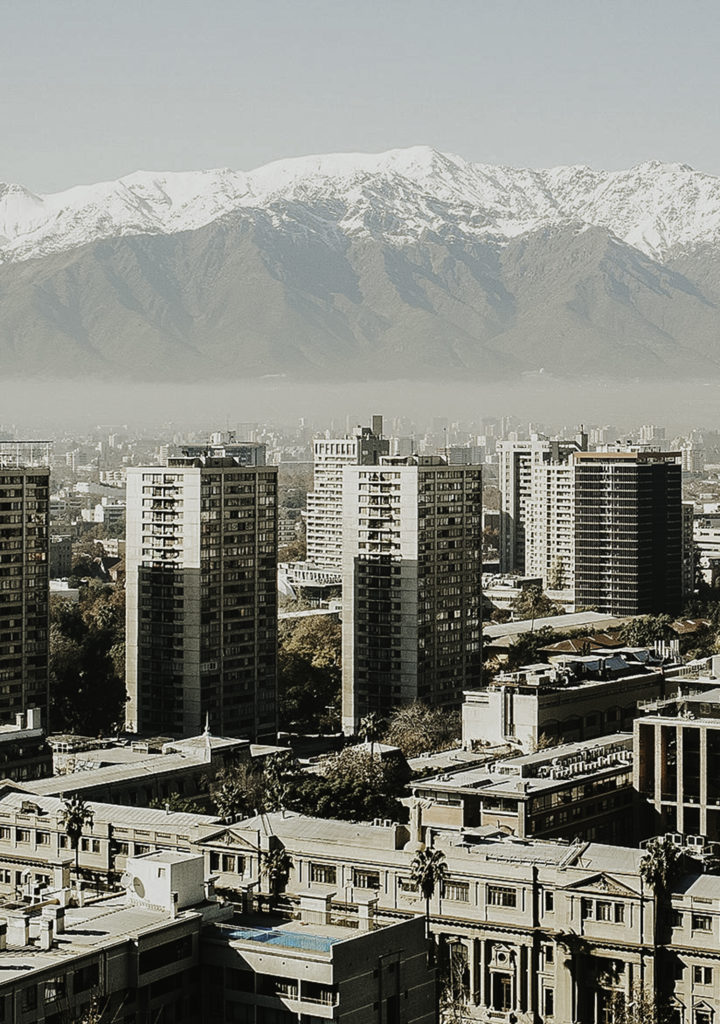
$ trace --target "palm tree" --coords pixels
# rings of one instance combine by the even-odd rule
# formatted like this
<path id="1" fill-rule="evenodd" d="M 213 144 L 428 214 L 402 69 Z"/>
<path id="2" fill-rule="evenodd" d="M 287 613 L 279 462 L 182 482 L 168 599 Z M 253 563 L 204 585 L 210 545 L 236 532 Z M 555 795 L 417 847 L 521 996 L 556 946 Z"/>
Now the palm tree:
<path id="1" fill-rule="evenodd" d="M 61 819 L 72 848 L 75 852 L 75 860 L 76 874 L 79 870 L 79 844 L 86 824 L 92 828 L 94 820 L 94 814 L 89 805 L 76 793 L 68 798 L 62 797 L 63 810 L 61 815 Z"/>
<path id="2" fill-rule="evenodd" d="M 380 724 L 378 716 L 374 711 L 361 718 L 358 734 L 362 740 L 370 743 L 370 756 L 373 757 L 375 742 L 379 739 L 380 733 Z"/>
<path id="3" fill-rule="evenodd" d="M 658 953 L 666 941 L 670 923 L 671 897 L 673 885 L 683 873 L 686 868 L 685 855 L 681 849 L 671 841 L 669 836 L 651 838 L 646 845 L 646 851 L 640 863 L 639 870 L 641 878 L 653 891 L 655 908 L 654 919 L 654 940 L 655 954 L 654 985 L 654 1002 L 657 1007 L 661 1004 L 660 986 L 662 973 L 658 961 Z"/>
<path id="4" fill-rule="evenodd" d="M 267 879 L 269 893 L 271 897 L 277 896 L 287 883 L 293 864 L 292 858 L 281 843 L 266 851 L 260 853 L 260 868 L 262 876 Z"/>
<path id="5" fill-rule="evenodd" d="M 440 849 L 426 848 L 417 852 L 411 864 L 411 880 L 418 888 L 424 897 L 426 905 L 426 936 L 430 937 L 430 902 L 438 884 L 444 880 L 447 874 L 447 867 L 445 855 Z"/>

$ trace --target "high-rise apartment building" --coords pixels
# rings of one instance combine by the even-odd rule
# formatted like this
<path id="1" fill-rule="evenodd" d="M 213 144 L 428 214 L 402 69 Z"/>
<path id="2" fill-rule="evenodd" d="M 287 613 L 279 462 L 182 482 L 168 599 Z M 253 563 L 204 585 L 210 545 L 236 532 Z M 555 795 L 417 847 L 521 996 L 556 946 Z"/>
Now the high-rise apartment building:
<path id="1" fill-rule="evenodd" d="M 534 492 L 546 484 L 540 482 L 539 472 L 545 464 L 558 465 L 566 460 L 569 452 L 587 447 L 587 436 L 581 432 L 574 441 L 557 441 L 534 435 L 530 441 L 507 441 L 499 443 L 498 450 L 500 458 L 499 483 L 501 494 L 500 540 L 500 567 L 502 571 L 523 574 L 534 574 L 538 570 L 528 565 L 528 543 L 526 537 Z M 548 559 L 555 559 L 553 541 L 548 541 Z M 538 534 L 536 522 L 532 543 L 533 549 L 541 539 Z M 539 553 L 538 558 L 545 557 Z"/>
<path id="2" fill-rule="evenodd" d="M 277 558 L 277 471 L 275 467 L 246 467 L 233 458 L 212 456 L 171 459 L 167 467 L 133 468 L 127 472 L 127 545 L 126 549 L 128 725 L 132 730 L 145 734 L 198 735 L 207 719 L 214 734 L 252 738 L 273 738 L 276 732 Z"/>
<path id="3" fill-rule="evenodd" d="M 49 717 L 49 620 L 49 445 L 42 442 L 1 442 L 0 447 L 0 723 L 5 723 L 31 708 L 41 708 L 46 723 Z"/>
<path id="4" fill-rule="evenodd" d="M 381 458 L 377 466 L 346 466 L 343 483 L 343 660 L 342 709 L 343 731 L 353 733 L 368 712 L 386 714 L 394 708 L 418 700 L 430 705 L 460 708 L 463 691 L 481 684 L 481 534 L 482 488 L 480 466 L 451 467 L 439 456 L 413 456 L 405 458 Z"/>
<path id="5" fill-rule="evenodd" d="M 389 442 L 382 437 L 383 427 L 382 416 L 373 416 L 371 427 L 358 427 L 352 435 L 337 439 L 315 439 L 314 444 L 314 473 L 313 490 L 307 497 L 306 535 L 307 547 L 307 562 L 320 569 L 340 572 L 342 560 L 343 475 L 344 466 L 377 464 L 381 456 L 389 454 Z"/>
<path id="6" fill-rule="evenodd" d="M 575 602 L 577 607 L 591 608 L 618 616 L 679 611 L 682 595 L 682 523 L 681 470 L 676 453 L 644 451 L 617 451 L 613 452 L 585 452 L 573 454 L 575 499 Z"/>

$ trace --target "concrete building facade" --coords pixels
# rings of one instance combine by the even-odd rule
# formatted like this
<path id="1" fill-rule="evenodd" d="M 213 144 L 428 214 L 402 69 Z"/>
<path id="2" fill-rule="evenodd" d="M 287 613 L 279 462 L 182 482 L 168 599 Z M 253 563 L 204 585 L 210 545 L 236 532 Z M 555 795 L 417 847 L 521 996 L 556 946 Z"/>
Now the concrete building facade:
<path id="1" fill-rule="evenodd" d="M 49 721 L 49 459 L 47 450 L 41 464 L 37 463 L 43 449 L 36 449 L 36 443 L 0 443 L 0 723 L 8 723 L 31 708 L 40 708 L 45 722 Z"/>
<path id="2" fill-rule="evenodd" d="M 128 469 L 128 513 L 126 559 L 128 728 L 143 734 L 199 735 L 208 718 L 213 731 L 224 735 L 272 739 L 276 733 L 277 559 L 277 471 L 275 467 L 247 467 L 228 457 L 203 457 L 170 460 L 167 467 Z"/>
<path id="3" fill-rule="evenodd" d="M 340 573 L 342 566 L 343 487 L 343 471 L 345 466 L 376 465 L 381 457 L 389 453 L 389 441 L 382 436 L 383 428 L 382 416 L 374 416 L 370 427 L 357 427 L 353 434 L 339 439 L 315 439 L 313 443 L 314 463 L 313 491 L 307 495 L 306 538 L 307 548 L 306 561 L 315 567 Z"/>
<path id="4" fill-rule="evenodd" d="M 342 718 L 344 732 L 354 734 L 362 717 L 371 711 L 386 714 L 394 708 L 418 699 L 430 705 L 460 708 L 463 689 L 479 683 L 481 674 L 481 516 L 482 488 L 480 467 L 451 467 L 439 456 L 414 456 L 381 459 L 379 466 L 347 466 L 343 475 L 343 643 Z"/>

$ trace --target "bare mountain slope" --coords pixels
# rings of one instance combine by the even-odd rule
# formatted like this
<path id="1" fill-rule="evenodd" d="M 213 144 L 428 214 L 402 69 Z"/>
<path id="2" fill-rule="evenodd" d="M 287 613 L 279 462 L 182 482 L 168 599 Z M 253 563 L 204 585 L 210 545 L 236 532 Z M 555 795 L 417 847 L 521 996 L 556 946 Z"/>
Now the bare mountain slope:
<path id="1" fill-rule="evenodd" d="M 558 375 L 720 376 L 720 181 L 680 165 L 647 164 L 627 172 L 596 172 L 584 167 L 531 171 L 475 165 L 422 148 L 372 156 L 347 155 L 284 161 L 248 174 L 228 171 L 158 175 L 140 174 L 43 198 L 16 186 L 0 186 L 0 357 L 6 376 L 28 374 L 189 380 L 279 374 L 337 379 L 468 377 L 496 379 L 543 368 Z"/>

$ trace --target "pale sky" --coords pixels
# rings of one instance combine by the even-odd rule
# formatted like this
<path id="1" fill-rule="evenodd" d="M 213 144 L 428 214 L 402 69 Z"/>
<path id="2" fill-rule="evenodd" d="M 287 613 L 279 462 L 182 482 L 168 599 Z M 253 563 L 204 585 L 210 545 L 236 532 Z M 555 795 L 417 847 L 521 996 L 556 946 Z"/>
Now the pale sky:
<path id="1" fill-rule="evenodd" d="M 16 182 L 42 193 L 137 171 L 228 167 L 249 170 L 271 160 L 311 153 L 382 150 L 425 143 L 479 162 L 539 167 L 578 162 L 612 170 L 652 159 L 683 162 L 720 175 L 720 2 L 711 0 L 202 0 L 2 0 L 0 40 L 0 181 Z"/>

